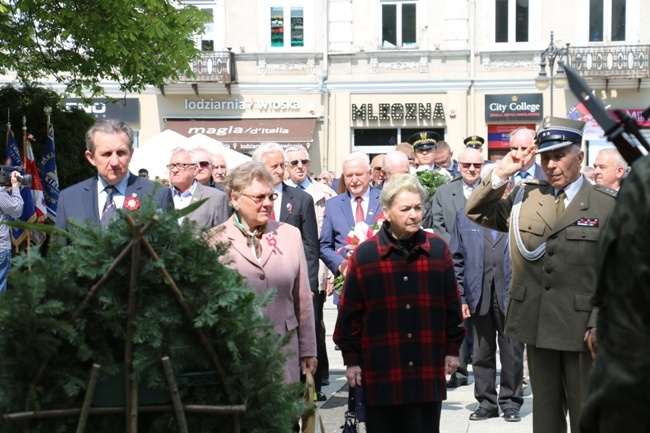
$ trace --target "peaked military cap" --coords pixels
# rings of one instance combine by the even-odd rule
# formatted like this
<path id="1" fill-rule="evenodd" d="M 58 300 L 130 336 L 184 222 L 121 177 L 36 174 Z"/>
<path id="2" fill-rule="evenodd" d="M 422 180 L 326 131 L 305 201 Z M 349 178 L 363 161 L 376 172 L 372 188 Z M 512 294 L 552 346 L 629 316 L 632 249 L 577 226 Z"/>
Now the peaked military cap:
<path id="1" fill-rule="evenodd" d="M 537 131 L 535 143 L 537 147 L 536 153 L 541 153 L 562 148 L 574 144 L 581 145 L 583 136 L 583 131 L 585 126 L 585 122 L 562 118 L 551 117 L 547 116 L 544 120 L 541 128 Z"/>
<path id="2" fill-rule="evenodd" d="M 414 134 L 409 137 L 407 141 L 412 145 L 414 150 L 424 150 L 429 149 L 436 148 L 437 142 L 441 139 L 439 135 L 435 132 L 431 131 L 424 131 Z"/>
<path id="3" fill-rule="evenodd" d="M 479 136 L 473 135 L 475 136 L 470 136 L 466 138 L 465 137 L 464 143 L 466 147 L 471 147 L 476 149 L 480 149 L 483 145 L 485 142 L 484 138 Z"/>

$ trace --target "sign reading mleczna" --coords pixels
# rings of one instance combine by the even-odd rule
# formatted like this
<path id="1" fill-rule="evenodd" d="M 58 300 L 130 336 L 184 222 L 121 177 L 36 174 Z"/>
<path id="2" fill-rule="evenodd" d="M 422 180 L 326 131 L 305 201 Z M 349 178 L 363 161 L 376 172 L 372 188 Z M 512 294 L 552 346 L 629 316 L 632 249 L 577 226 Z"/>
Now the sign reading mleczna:
<path id="1" fill-rule="evenodd" d="M 435 103 L 435 106 L 430 103 L 380 103 L 375 105 L 371 103 L 358 105 L 352 103 L 351 110 L 352 121 L 362 120 L 445 120 L 445 115 L 442 103 Z"/>

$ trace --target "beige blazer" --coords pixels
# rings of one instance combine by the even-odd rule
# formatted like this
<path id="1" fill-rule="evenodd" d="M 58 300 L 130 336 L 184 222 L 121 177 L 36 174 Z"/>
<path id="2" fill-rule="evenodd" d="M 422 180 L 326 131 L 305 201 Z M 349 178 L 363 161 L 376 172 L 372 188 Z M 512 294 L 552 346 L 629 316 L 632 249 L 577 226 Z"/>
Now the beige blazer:
<path id="1" fill-rule="evenodd" d="M 208 242 L 212 245 L 219 241 L 229 242 L 231 246 L 227 255 L 223 257 L 223 262 L 238 271 L 259 295 L 275 288 L 276 292 L 275 299 L 268 305 L 262 308 L 262 314 L 273 322 L 275 331 L 280 335 L 295 332 L 285 349 L 287 360 L 284 369 L 285 381 L 290 382 L 299 382 L 300 372 L 299 357 L 316 357 L 315 323 L 311 291 L 309 286 L 306 261 L 299 230 L 291 225 L 269 220 L 261 241 L 262 247 L 262 254 L 259 261 L 254 256 L 245 237 L 234 224 L 232 215 L 222 226 L 212 229 L 208 235 Z M 272 249 L 267 234 L 277 241 L 277 249 Z"/>

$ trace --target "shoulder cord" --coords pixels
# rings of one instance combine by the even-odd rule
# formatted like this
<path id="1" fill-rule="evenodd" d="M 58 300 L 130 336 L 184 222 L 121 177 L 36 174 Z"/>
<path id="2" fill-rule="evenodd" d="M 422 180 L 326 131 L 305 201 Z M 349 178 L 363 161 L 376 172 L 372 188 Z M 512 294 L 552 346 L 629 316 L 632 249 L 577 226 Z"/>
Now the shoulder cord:
<path id="1" fill-rule="evenodd" d="M 546 248 L 546 242 L 543 243 L 533 251 L 529 251 L 524 245 L 521 236 L 519 228 L 519 222 L 520 212 L 525 192 L 525 185 L 522 183 L 515 197 L 514 203 L 512 211 L 510 229 L 515 239 L 515 242 L 519 251 L 523 258 L 529 261 L 536 261 L 544 255 Z"/>

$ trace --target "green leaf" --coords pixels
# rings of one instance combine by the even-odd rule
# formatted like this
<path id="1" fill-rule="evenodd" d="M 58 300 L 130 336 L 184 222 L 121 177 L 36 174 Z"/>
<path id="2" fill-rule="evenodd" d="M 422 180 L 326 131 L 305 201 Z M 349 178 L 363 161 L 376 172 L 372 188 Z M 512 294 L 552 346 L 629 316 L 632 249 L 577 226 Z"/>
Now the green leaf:
<path id="1" fill-rule="evenodd" d="M 23 221 L 6 221 L 2 224 L 12 227 L 20 229 L 37 231 L 54 236 L 63 236 L 68 238 L 72 238 L 71 234 L 65 231 L 50 225 L 34 223 L 31 223 Z"/>

